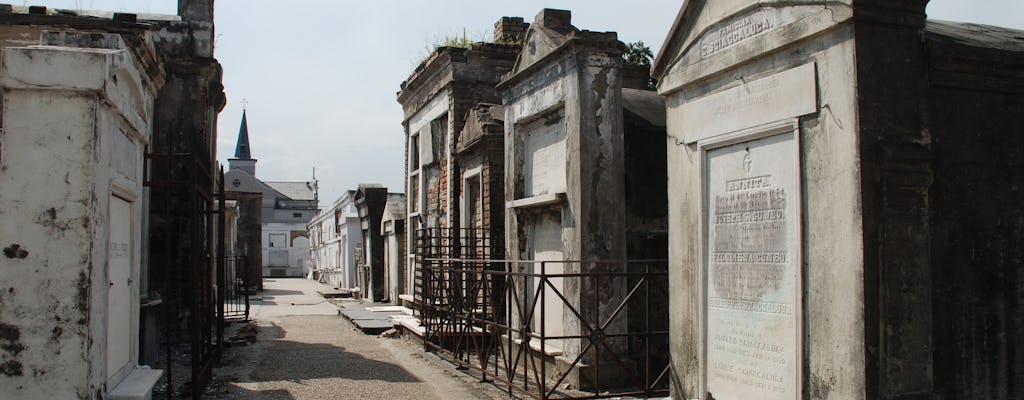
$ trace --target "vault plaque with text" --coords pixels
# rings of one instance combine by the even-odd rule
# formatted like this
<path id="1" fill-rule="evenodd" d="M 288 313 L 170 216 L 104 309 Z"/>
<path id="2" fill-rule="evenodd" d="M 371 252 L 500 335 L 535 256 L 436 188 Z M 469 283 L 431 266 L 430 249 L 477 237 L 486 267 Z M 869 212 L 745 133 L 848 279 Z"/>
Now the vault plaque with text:
<path id="1" fill-rule="evenodd" d="M 715 400 L 793 400 L 799 397 L 800 319 L 800 237 L 798 145 L 793 131 L 707 150 L 706 237 L 705 277 L 706 281 L 706 374 L 707 390 Z"/>

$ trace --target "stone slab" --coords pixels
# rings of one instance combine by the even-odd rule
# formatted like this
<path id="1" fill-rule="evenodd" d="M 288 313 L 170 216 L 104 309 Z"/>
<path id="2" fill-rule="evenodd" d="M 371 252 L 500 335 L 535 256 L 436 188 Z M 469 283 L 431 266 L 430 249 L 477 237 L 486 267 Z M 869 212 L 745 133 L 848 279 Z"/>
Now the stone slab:
<path id="1" fill-rule="evenodd" d="M 366 319 L 357 319 L 352 321 L 355 326 L 365 333 L 370 334 L 376 334 L 392 328 L 396 325 L 388 320 Z"/>
<path id="2" fill-rule="evenodd" d="M 707 391 L 719 399 L 795 400 L 801 398 L 801 295 L 800 264 L 801 241 L 800 230 L 799 149 L 795 127 L 781 133 L 758 138 L 708 150 L 706 154 L 705 222 L 706 226 L 704 263 L 706 334 L 705 338 Z"/>
<path id="3" fill-rule="evenodd" d="M 423 327 L 418 319 L 402 319 L 397 321 L 405 330 L 414 334 L 417 336 L 422 337 L 425 333 L 425 328 Z"/>
<path id="4" fill-rule="evenodd" d="M 530 197 L 561 192 L 566 192 L 567 184 L 566 166 L 567 160 L 567 135 L 563 113 L 558 111 L 528 124 L 522 128 L 523 142 L 523 173 L 524 197 Z"/>
<path id="5" fill-rule="evenodd" d="M 686 125 L 685 143 L 690 144 L 722 134 L 768 123 L 817 112 L 815 65 L 813 62 L 762 78 L 743 83 L 734 87 L 686 102 L 680 108 L 681 119 Z"/>
<path id="6" fill-rule="evenodd" d="M 346 310 L 341 310 L 342 315 L 351 320 L 362 319 L 366 320 L 371 319 L 388 319 L 385 314 L 382 318 L 381 314 L 368 311 L 364 309 L 350 309 Z"/>
<path id="7" fill-rule="evenodd" d="M 152 390 L 163 375 L 163 370 L 151 369 L 147 367 L 135 367 L 129 375 L 118 384 L 111 392 L 107 394 L 106 398 L 113 400 L 144 400 L 152 398 Z"/>
<path id="8" fill-rule="evenodd" d="M 405 307 L 399 306 L 380 306 L 376 307 L 366 307 L 365 309 L 370 312 L 399 313 L 404 313 Z"/>
<path id="9" fill-rule="evenodd" d="M 325 298 L 347 297 L 351 297 L 352 295 L 351 291 L 343 289 L 324 289 L 316 291 L 318 294 Z"/>

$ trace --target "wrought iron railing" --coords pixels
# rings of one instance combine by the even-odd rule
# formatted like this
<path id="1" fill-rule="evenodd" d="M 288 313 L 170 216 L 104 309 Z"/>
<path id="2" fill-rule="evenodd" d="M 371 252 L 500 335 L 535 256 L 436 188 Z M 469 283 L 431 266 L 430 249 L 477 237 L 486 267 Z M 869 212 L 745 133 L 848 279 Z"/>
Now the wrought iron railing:
<path id="1" fill-rule="evenodd" d="M 477 371 L 484 380 L 502 384 L 511 395 L 516 392 L 540 399 L 559 398 L 602 398 L 626 396 L 654 397 L 668 395 L 668 317 L 667 264 L 665 260 L 580 261 L 518 261 L 431 257 L 429 252 L 417 260 L 421 278 L 420 316 L 425 330 L 424 345 L 460 366 Z M 433 238 L 440 242 L 460 239 Z"/>
<path id="2" fill-rule="evenodd" d="M 485 260 L 501 259 L 505 258 L 503 237 L 488 229 L 454 228 L 424 228 L 416 231 L 414 247 L 415 263 L 413 288 L 414 302 L 417 306 L 424 295 L 423 287 L 424 277 L 422 267 L 426 259 L 462 259 Z M 416 307 L 416 315 L 420 317 L 420 308 Z"/>

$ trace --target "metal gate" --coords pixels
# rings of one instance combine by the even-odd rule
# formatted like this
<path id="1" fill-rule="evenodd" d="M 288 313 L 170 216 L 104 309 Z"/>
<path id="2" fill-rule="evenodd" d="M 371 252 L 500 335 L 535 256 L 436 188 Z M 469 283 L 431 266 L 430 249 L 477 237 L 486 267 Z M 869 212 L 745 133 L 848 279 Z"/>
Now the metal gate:
<path id="1" fill-rule="evenodd" d="M 220 282 L 225 282 L 222 306 L 223 314 L 222 319 L 240 319 L 248 322 L 250 313 L 250 295 L 258 291 L 258 287 L 249 276 L 248 258 L 244 255 L 225 257 L 223 272 Z"/>
<path id="2" fill-rule="evenodd" d="M 418 233 L 417 266 L 420 271 L 420 318 L 425 328 L 424 345 L 462 367 L 474 370 L 485 380 L 502 384 L 510 394 L 514 392 L 541 399 L 558 398 L 602 398 L 626 396 L 656 397 L 668 395 L 668 304 L 666 260 L 572 261 L 517 261 L 435 257 L 440 254 L 458 254 L 462 237 L 443 235 L 459 231 L 432 230 Z"/>
<path id="3" fill-rule="evenodd" d="M 223 208 L 223 170 L 215 172 L 210 160 L 195 153 L 149 153 L 147 148 L 145 169 L 146 187 L 150 189 L 150 240 L 148 289 L 154 298 L 161 298 L 160 317 L 157 322 L 161 358 L 154 364 L 165 371 L 159 393 L 169 399 L 183 394 L 198 400 L 212 375 L 212 369 L 223 341 L 222 306 L 223 281 L 218 278 L 223 267 L 222 253 L 224 245 L 222 229 L 224 222 L 219 210 Z M 219 198 L 219 209 L 214 205 L 215 198 Z"/>

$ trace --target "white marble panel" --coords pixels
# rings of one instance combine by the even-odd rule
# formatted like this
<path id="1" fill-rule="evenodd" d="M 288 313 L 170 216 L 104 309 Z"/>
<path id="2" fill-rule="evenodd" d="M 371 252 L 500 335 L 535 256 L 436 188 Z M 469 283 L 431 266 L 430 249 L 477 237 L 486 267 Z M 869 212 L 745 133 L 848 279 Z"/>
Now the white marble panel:
<path id="1" fill-rule="evenodd" d="M 564 255 L 562 239 L 562 228 L 559 214 L 553 213 L 539 214 L 531 227 L 530 243 L 531 259 L 537 262 L 533 268 L 533 273 L 554 274 L 564 274 Z M 533 291 L 537 293 L 543 291 L 543 302 L 538 301 L 534 308 L 534 329 L 540 334 L 542 309 L 543 306 L 544 336 L 556 336 L 564 334 L 563 320 L 564 306 L 559 294 L 565 296 L 563 277 L 555 277 L 543 282 L 538 278 L 532 279 Z M 551 341 L 546 344 L 562 347 L 560 341 Z"/>
<path id="2" fill-rule="evenodd" d="M 800 398 L 800 361 L 802 354 L 800 341 L 801 301 L 800 258 L 801 244 L 800 231 L 799 150 L 795 133 L 791 131 L 708 150 L 706 154 L 705 233 L 706 335 L 705 339 L 707 391 L 717 400 L 795 400 Z"/>
<path id="3" fill-rule="evenodd" d="M 110 233 L 108 257 L 108 276 L 109 282 L 107 296 L 108 315 L 106 328 L 107 362 L 107 379 L 113 378 L 116 373 L 120 372 L 132 362 L 132 333 L 131 286 L 133 235 L 132 203 L 111 195 L 109 220 L 110 224 Z"/>
<path id="4" fill-rule="evenodd" d="M 688 101 L 680 107 L 681 119 L 684 125 L 685 142 L 689 144 L 718 135 L 772 122 L 817 112 L 815 63 L 809 63 L 709 95 Z"/>
<path id="5" fill-rule="evenodd" d="M 524 196 L 529 197 L 566 191 L 567 181 L 566 132 L 564 118 L 556 114 L 546 118 L 542 118 L 529 124 L 524 127 Z"/>

